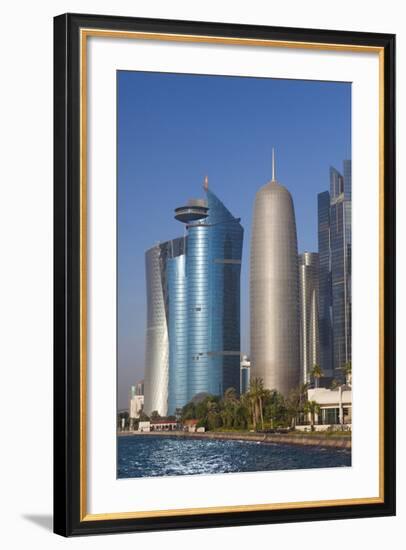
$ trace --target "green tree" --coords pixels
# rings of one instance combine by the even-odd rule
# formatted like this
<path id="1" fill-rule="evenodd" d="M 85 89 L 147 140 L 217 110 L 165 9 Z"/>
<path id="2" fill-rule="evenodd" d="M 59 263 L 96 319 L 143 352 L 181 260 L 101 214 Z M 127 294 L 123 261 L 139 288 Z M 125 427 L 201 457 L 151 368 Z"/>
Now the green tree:
<path id="1" fill-rule="evenodd" d="M 237 429 L 247 429 L 248 427 L 250 415 L 249 410 L 241 399 L 236 407 L 235 411 L 234 426 Z"/>
<path id="2" fill-rule="evenodd" d="M 247 414 L 247 425 L 251 422 L 254 429 L 255 431 L 256 427 L 256 417 L 255 412 L 254 401 L 251 393 L 249 391 L 244 394 L 240 397 L 240 402 L 242 406 L 245 410 Z"/>
<path id="3" fill-rule="evenodd" d="M 287 410 L 284 397 L 281 393 L 275 390 L 272 390 L 268 392 L 264 402 L 264 417 L 266 422 L 270 422 L 272 428 L 279 424 L 286 424 L 287 420 Z"/>
<path id="4" fill-rule="evenodd" d="M 298 420 L 304 411 L 304 406 L 307 401 L 308 384 L 302 384 L 297 387 L 291 390 L 287 399 L 286 404 L 287 414 L 291 427 L 294 428 Z"/>
<path id="5" fill-rule="evenodd" d="M 319 382 L 320 378 L 324 375 L 322 370 L 320 366 L 316 364 L 314 364 L 312 368 L 310 373 L 315 382 L 315 387 L 318 388 L 319 386 Z"/>
<path id="6" fill-rule="evenodd" d="M 333 389 L 337 389 L 340 384 L 338 380 L 337 379 L 333 379 L 330 385 L 330 389 L 335 390 Z"/>
<path id="7" fill-rule="evenodd" d="M 351 384 L 352 370 L 352 363 L 353 362 L 349 361 L 345 363 L 342 368 L 346 378 L 346 382 L 347 384 Z"/>
<path id="8" fill-rule="evenodd" d="M 149 421 L 150 419 L 150 418 L 143 410 L 140 412 L 139 421 Z"/>
<path id="9" fill-rule="evenodd" d="M 254 431 L 256 429 L 259 418 L 261 422 L 262 431 L 264 428 L 263 405 L 263 401 L 266 395 L 266 391 L 264 388 L 263 380 L 260 378 L 253 378 L 250 382 L 250 389 L 248 393 L 248 398 L 250 402 L 253 421 Z"/>
<path id="10" fill-rule="evenodd" d="M 161 419 L 161 417 L 157 410 L 155 410 L 151 412 L 150 419 L 152 421 L 157 421 Z"/>
<path id="11" fill-rule="evenodd" d="M 209 430 L 214 430 L 222 425 L 221 414 L 220 416 L 219 405 L 215 400 L 208 400 L 206 405 L 207 407 L 207 425 Z"/>
<path id="12" fill-rule="evenodd" d="M 181 413 L 181 420 L 183 421 L 197 418 L 196 411 L 195 403 L 193 402 L 189 402 L 182 408 Z"/>
<path id="13" fill-rule="evenodd" d="M 235 388 L 231 387 L 225 391 L 224 396 L 220 403 L 220 414 L 222 419 L 222 423 L 224 427 L 229 428 L 233 427 L 235 423 L 236 416 L 236 412 L 239 402 L 237 394 Z"/>
<path id="14" fill-rule="evenodd" d="M 315 401 L 307 401 L 304 407 L 304 412 L 310 415 L 311 431 L 314 431 L 315 417 L 316 414 L 319 414 L 320 410 L 320 408 L 319 404 Z"/>

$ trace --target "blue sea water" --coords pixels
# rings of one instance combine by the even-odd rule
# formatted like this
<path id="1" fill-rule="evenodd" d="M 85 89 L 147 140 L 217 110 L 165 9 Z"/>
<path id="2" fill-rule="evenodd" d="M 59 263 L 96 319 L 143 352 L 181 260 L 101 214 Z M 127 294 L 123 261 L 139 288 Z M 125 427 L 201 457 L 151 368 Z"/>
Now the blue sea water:
<path id="1" fill-rule="evenodd" d="M 319 468 L 344 467 L 351 466 L 351 450 L 344 449 L 322 448 L 315 446 L 289 445 L 236 440 L 186 439 L 181 437 L 141 435 L 139 436 L 119 436 L 117 446 L 117 478 L 124 478 L 224 473 Z"/>

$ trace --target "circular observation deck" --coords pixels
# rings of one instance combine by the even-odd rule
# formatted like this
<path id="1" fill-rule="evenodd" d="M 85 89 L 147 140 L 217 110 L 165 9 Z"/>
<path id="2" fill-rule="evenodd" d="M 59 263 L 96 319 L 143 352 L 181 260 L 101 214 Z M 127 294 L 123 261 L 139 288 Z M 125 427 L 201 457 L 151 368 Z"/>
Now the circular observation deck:
<path id="1" fill-rule="evenodd" d="M 199 220 L 204 219 L 208 217 L 208 212 L 207 201 L 200 199 L 193 199 L 189 200 L 186 206 L 182 206 L 175 209 L 175 219 L 179 221 L 184 223 L 188 223 Z"/>

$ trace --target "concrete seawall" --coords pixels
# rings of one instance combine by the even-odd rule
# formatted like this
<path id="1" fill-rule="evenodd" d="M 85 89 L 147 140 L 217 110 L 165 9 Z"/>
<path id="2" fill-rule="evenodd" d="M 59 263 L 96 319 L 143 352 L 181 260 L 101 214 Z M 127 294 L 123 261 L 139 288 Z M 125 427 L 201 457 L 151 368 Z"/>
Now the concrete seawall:
<path id="1" fill-rule="evenodd" d="M 226 432 L 211 432 L 199 433 L 175 431 L 169 432 L 156 432 L 158 431 L 148 432 L 128 431 L 126 432 L 118 432 L 118 436 L 151 436 L 174 437 L 193 439 L 207 439 L 230 440 L 248 441 L 259 442 L 266 444 L 279 444 L 302 445 L 339 448 L 344 449 L 351 449 L 351 437 L 336 435 L 329 436 L 323 435 L 287 434 L 272 434 L 250 433 Z"/>

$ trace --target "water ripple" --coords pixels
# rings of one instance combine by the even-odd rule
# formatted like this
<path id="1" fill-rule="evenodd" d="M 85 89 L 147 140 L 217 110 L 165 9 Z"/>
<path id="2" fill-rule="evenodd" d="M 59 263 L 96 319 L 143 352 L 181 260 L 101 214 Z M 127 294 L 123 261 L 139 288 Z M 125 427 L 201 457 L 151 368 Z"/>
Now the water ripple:
<path id="1" fill-rule="evenodd" d="M 224 440 L 188 439 L 172 436 L 118 436 L 118 478 L 184 475 L 263 471 L 351 466 L 351 451 L 345 449 L 321 448 L 314 446 L 267 444 L 237 440 Z"/>

